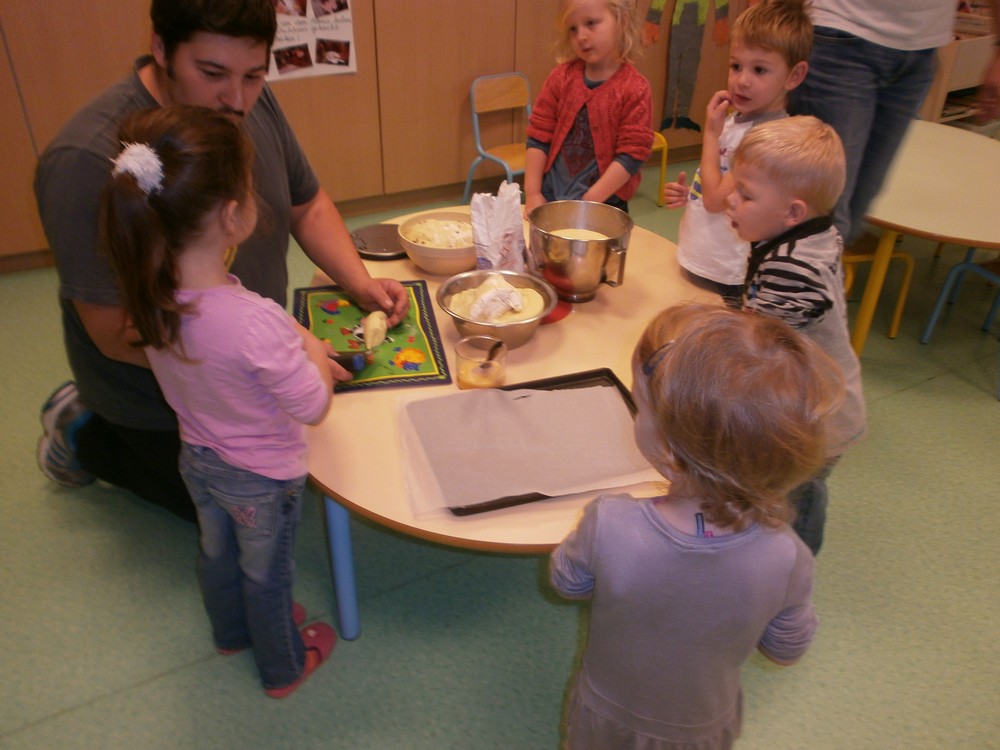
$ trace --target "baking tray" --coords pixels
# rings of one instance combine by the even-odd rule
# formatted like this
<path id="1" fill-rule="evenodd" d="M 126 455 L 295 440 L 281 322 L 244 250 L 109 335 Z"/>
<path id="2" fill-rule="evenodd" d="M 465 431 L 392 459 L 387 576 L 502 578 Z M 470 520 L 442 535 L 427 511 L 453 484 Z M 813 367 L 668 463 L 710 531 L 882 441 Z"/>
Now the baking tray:
<path id="1" fill-rule="evenodd" d="M 526 389 L 541 390 L 555 390 L 594 387 L 612 387 L 617 389 L 633 418 L 636 413 L 636 407 L 628 389 L 610 368 L 600 368 L 570 374 L 503 386 L 499 389 L 509 391 Z M 457 516 L 467 516 L 547 499 L 552 497 L 538 492 L 501 497 L 472 505 L 449 506 L 450 512 Z"/>

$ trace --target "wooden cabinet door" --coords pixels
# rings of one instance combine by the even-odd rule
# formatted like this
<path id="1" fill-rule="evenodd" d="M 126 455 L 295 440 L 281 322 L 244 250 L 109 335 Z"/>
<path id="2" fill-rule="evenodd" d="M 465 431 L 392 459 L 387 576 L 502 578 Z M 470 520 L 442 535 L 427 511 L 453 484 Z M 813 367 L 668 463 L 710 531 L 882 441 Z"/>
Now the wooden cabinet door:
<path id="1" fill-rule="evenodd" d="M 375 30 L 373 0 L 351 0 L 355 50 L 357 54 L 357 72 L 273 82 L 271 86 L 322 184 L 334 201 L 374 196 L 385 192 L 383 185 L 378 86 L 378 66 L 375 49 Z"/>
<path id="2" fill-rule="evenodd" d="M 0 101 L 4 103 L 0 108 L 0 162 L 3 166 L 5 181 L 4 201 L 0 201 L 0 226 L 4 227 L 0 237 L 0 256 L 8 256 L 45 248 L 46 243 L 34 204 L 32 186 L 36 157 L 24 112 L 9 64 L 8 49 L 0 34 Z"/>
<path id="3" fill-rule="evenodd" d="M 33 0 L 7 0 L 0 7 L 0 22 L 7 47 L 0 54 L 0 158 L 12 184 L 0 211 L 4 231 L 0 246 L 0 255 L 30 253 L 47 247 L 35 206 L 32 184 L 36 158 L 72 114 L 101 90 L 126 74 L 135 58 L 149 48 L 148 0 L 105 0 L 71 5 L 40 3 Z M 5 264 L 4 270 L 22 266 Z M 35 260 L 23 265 L 38 265 Z"/>
<path id="4" fill-rule="evenodd" d="M 2 7 L 2 19 L 14 69 L 36 146 L 39 154 L 72 115 L 98 93 L 127 74 L 136 58 L 150 50 L 149 0 L 103 0 L 85 3 L 40 3 L 35 0 L 8 0 Z"/>
<path id="5" fill-rule="evenodd" d="M 475 153 L 469 101 L 469 86 L 476 76 L 515 70 L 515 0 L 472 2 L 468 0 L 423 0 L 414 3 L 397 0 L 375 0 L 384 183 L 387 194 L 463 181 Z M 510 141 L 514 135 L 512 117 L 505 122 L 493 124 L 483 138 Z M 479 176 L 489 174 L 485 167 Z"/>

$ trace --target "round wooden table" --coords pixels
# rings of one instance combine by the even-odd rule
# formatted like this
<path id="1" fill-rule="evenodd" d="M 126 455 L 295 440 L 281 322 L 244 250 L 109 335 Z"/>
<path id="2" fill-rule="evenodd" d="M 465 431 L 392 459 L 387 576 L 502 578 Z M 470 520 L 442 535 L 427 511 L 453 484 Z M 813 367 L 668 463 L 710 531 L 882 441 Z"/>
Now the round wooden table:
<path id="1" fill-rule="evenodd" d="M 547 500 L 460 518 L 443 509 L 435 515 L 416 517 L 407 493 L 399 439 L 398 410 L 401 398 L 434 397 L 459 390 L 454 383 L 449 385 L 363 390 L 335 395 L 333 406 L 324 422 L 308 431 L 310 477 L 325 497 L 334 583 L 343 638 L 351 639 L 359 633 L 348 510 L 400 532 L 447 545 L 490 551 L 539 554 L 553 549 L 574 526 L 584 505 L 595 497 L 595 492 Z M 719 302 L 718 298 L 683 279 L 673 243 L 637 226 L 633 231 L 627 253 L 624 283 L 615 289 L 602 284 L 594 300 L 574 305 L 567 318 L 540 327 L 528 343 L 507 353 L 507 384 L 512 384 L 599 368 L 610 368 L 626 386 L 631 383 L 630 359 L 635 343 L 651 317 L 665 306 L 686 301 Z M 406 259 L 365 262 L 372 276 L 426 280 L 431 299 L 446 277 L 427 275 Z M 454 377 L 454 345 L 460 338 L 451 320 L 433 305 L 449 367 Z M 314 283 L 329 282 L 320 276 Z"/>
<path id="2" fill-rule="evenodd" d="M 1000 249 L 1000 142 L 990 138 L 952 126 L 917 120 L 912 123 L 896 156 L 882 189 L 870 208 L 866 220 L 882 229 L 872 266 L 856 316 L 851 338 L 853 347 L 859 356 L 863 350 L 897 237 L 902 234 L 973 247 Z"/>

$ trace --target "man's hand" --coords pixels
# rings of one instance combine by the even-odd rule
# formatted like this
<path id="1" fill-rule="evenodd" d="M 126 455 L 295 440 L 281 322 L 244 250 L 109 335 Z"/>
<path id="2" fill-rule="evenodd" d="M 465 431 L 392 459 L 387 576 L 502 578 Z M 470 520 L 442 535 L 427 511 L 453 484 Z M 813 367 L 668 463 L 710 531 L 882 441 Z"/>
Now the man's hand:
<path id="1" fill-rule="evenodd" d="M 388 316 L 388 324 L 390 328 L 399 323 L 405 316 L 409 308 L 410 303 L 409 296 L 404 286 L 398 280 L 386 278 L 373 278 L 360 288 L 351 290 L 351 295 L 359 306 L 368 311 L 382 310 Z"/>

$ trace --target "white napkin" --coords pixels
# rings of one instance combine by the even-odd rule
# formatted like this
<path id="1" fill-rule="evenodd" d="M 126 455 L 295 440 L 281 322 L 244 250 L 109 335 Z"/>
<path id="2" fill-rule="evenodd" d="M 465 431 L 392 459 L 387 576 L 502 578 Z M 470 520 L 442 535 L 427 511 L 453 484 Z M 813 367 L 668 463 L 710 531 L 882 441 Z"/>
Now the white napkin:
<path id="1" fill-rule="evenodd" d="M 417 516 L 448 507 L 471 505 L 503 497 L 538 492 L 552 497 L 661 479 L 635 447 L 632 417 L 616 388 L 596 386 L 561 390 L 473 390 L 436 398 L 413 400 L 400 405 L 400 424 L 404 470 L 414 511 Z"/>
<path id="2" fill-rule="evenodd" d="M 524 270 L 525 247 L 520 188 L 516 182 L 502 182 L 495 197 L 487 193 L 475 193 L 470 202 L 472 230 L 477 257 L 477 269 L 511 270 L 520 272 Z"/>

